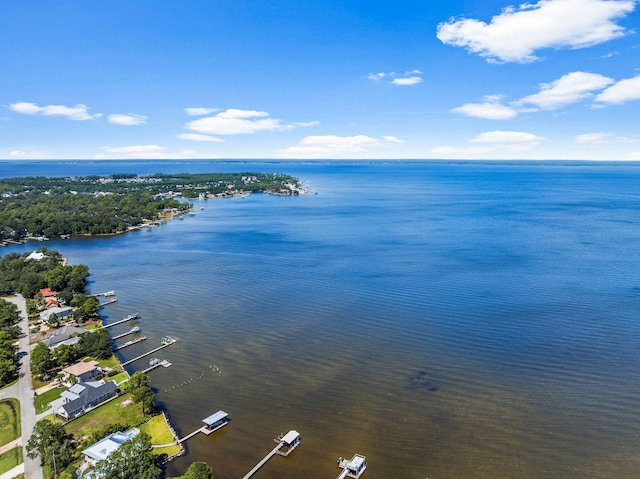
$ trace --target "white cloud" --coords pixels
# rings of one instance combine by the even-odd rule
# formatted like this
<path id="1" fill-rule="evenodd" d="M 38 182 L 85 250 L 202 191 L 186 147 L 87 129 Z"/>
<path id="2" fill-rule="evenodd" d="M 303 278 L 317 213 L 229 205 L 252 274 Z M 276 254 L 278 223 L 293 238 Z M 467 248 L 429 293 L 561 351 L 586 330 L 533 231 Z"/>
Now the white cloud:
<path id="1" fill-rule="evenodd" d="M 630 160 L 640 160 L 640 151 L 636 152 L 632 152 L 627 155 L 627 158 Z"/>
<path id="2" fill-rule="evenodd" d="M 517 110 L 500 103 L 502 97 L 499 95 L 490 95 L 485 96 L 482 103 L 469 103 L 453 109 L 452 111 L 463 114 L 467 116 L 495 120 L 501 120 L 513 118 L 518 114 Z"/>
<path id="3" fill-rule="evenodd" d="M 488 23 L 476 19 L 454 18 L 437 26 L 437 38 L 446 44 L 466 48 L 470 52 L 485 57 L 490 61 L 517 62 L 525 63 L 538 60 L 534 54 L 536 50 L 550 48 L 583 48 L 602 43 L 624 35 L 625 30 L 614 21 L 633 11 L 635 0 L 540 0 L 536 3 L 523 3 L 517 8 L 510 5 Z"/>
<path id="4" fill-rule="evenodd" d="M 596 101 L 604 103 L 615 104 L 619 104 L 640 99 L 640 75 L 636 76 L 636 77 L 619 81 L 602 92 L 595 98 Z"/>
<path id="5" fill-rule="evenodd" d="M 299 126 L 308 126 L 314 123 L 302 123 L 286 124 L 280 119 L 271 118 L 269 113 L 263 111 L 232 109 L 228 109 L 213 116 L 202 118 L 188 122 L 184 127 L 188 129 L 206 135 L 233 135 L 252 134 L 264 131 L 284 131 L 293 129 Z"/>
<path id="6" fill-rule="evenodd" d="M 111 114 L 107 117 L 109 122 L 120 125 L 129 126 L 138 125 L 146 123 L 147 116 L 130 113 L 128 114 Z"/>
<path id="7" fill-rule="evenodd" d="M 533 147 L 539 144 L 545 138 L 530 133 L 517 131 L 505 131 L 497 130 L 482 133 L 473 138 L 470 139 L 469 142 L 476 143 L 488 143 L 498 145 L 507 145 L 525 147 Z"/>
<path id="8" fill-rule="evenodd" d="M 217 137 L 203 134 L 195 133 L 183 133 L 176 136 L 179 138 L 185 140 L 197 141 L 208 142 L 222 142 L 226 141 Z"/>
<path id="9" fill-rule="evenodd" d="M 615 81 L 611 78 L 598 74 L 577 71 L 569 73 L 550 83 L 540 84 L 540 92 L 535 94 L 524 97 L 516 102 L 519 106 L 529 104 L 541 109 L 552 110 L 579 101 L 592 95 L 594 91 L 601 90 Z"/>
<path id="10" fill-rule="evenodd" d="M 398 86 L 412 86 L 421 83 L 423 80 L 421 76 L 423 72 L 419 70 L 415 69 L 401 73 L 391 72 L 385 73 L 387 72 L 372 73 L 367 76 L 367 78 L 374 81 L 378 81 L 384 78 L 388 79 L 388 83 Z"/>
<path id="11" fill-rule="evenodd" d="M 308 136 L 301 141 L 297 145 L 279 150 L 279 153 L 286 157 L 293 158 L 325 158 L 350 156 L 368 152 L 372 149 L 400 144 L 404 143 L 404 141 L 394 136 L 384 136 L 381 138 L 373 138 L 365 135 L 347 136 L 326 135 L 324 136 Z"/>
<path id="12" fill-rule="evenodd" d="M 430 154 L 436 157 L 477 159 L 483 157 L 492 159 L 507 158 L 512 158 L 520 152 L 528 152 L 538 146 L 545 138 L 530 133 L 517 131 L 502 131 L 497 130 L 482 133 L 468 140 L 473 145 L 463 146 L 439 146 L 431 149 Z M 530 153 L 526 153 L 528 158 L 530 158 Z"/>
<path id="13" fill-rule="evenodd" d="M 574 138 L 574 141 L 579 144 L 586 145 L 619 144 L 623 144 L 636 143 L 640 140 L 633 138 L 617 135 L 611 132 L 593 132 L 595 133 L 590 133 L 578 135 Z"/>
<path id="14" fill-rule="evenodd" d="M 83 104 L 78 104 L 74 107 L 70 107 L 59 105 L 51 105 L 39 106 L 35 103 L 25 102 L 19 102 L 10 105 L 10 108 L 14 111 L 21 114 L 52 116 L 54 115 L 67 117 L 69 120 L 84 121 L 102 117 L 101 113 L 90 115 L 87 106 Z"/>
<path id="15" fill-rule="evenodd" d="M 219 109 L 215 108 L 195 107 L 191 107 L 193 108 L 185 108 L 184 110 L 188 116 L 200 116 L 212 113 L 219 111 Z"/>
<path id="16" fill-rule="evenodd" d="M 408 76 L 410 77 L 397 78 L 393 79 L 391 83 L 394 85 L 403 86 L 409 86 L 417 84 L 422 82 L 423 81 L 421 77 L 417 76 Z"/>
<path id="17" fill-rule="evenodd" d="M 38 152 L 31 150 L 13 150 L 8 153 L 8 157 L 10 158 L 33 159 L 42 157 L 42 154 Z"/>
<path id="18" fill-rule="evenodd" d="M 503 95 L 488 95 L 484 97 L 482 103 L 468 103 L 453 109 L 453 112 L 463 114 L 467 116 L 495 120 L 501 120 L 513 118 L 523 112 L 535 112 L 541 110 L 554 110 L 593 96 L 595 92 L 605 88 L 613 83 L 613 79 L 599 74 L 578 71 L 568 73 L 550 83 L 539 84 L 539 92 L 505 104 L 502 103 Z M 639 80 L 636 94 L 640 95 L 640 82 Z M 629 92 L 634 89 L 628 87 L 624 89 Z M 606 92 L 617 85 L 617 84 L 604 91 Z M 605 94 L 602 92 L 596 99 Z"/>
<path id="19" fill-rule="evenodd" d="M 598 132 L 592 133 L 578 135 L 573 139 L 576 143 L 593 145 L 606 143 L 613 137 L 613 133 L 605 132 Z"/>

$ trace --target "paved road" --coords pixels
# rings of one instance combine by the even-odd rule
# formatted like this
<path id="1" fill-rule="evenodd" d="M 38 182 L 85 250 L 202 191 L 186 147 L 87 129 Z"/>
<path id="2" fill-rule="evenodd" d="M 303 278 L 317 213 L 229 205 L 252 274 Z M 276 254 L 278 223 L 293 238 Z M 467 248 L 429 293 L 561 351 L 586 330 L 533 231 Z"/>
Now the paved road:
<path id="1" fill-rule="evenodd" d="M 27 457 L 26 450 L 26 445 L 36 423 L 36 414 L 33 400 L 34 396 L 32 385 L 30 370 L 29 341 L 29 330 L 25 299 L 20 295 L 5 299 L 17 305 L 20 311 L 20 318 L 19 325 L 23 334 L 21 336 L 19 340 L 19 353 L 22 355 L 20 367 L 20 377 L 17 383 L 1 391 L 0 398 L 9 397 L 15 397 L 20 401 L 23 455 L 24 459 L 24 467 L 25 479 L 43 479 L 43 475 L 39 459 L 34 460 Z"/>

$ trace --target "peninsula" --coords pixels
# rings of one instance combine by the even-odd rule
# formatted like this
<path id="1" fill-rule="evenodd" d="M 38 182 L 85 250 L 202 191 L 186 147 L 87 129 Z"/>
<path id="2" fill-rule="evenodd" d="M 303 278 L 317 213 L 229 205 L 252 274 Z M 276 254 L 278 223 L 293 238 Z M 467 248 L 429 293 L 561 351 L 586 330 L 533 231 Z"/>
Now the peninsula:
<path id="1" fill-rule="evenodd" d="M 187 200 L 246 196 L 252 193 L 264 193 L 280 195 L 298 195 L 306 193 L 298 179 L 284 174 L 247 173 L 159 174 L 148 176 L 125 173 L 105 176 L 69 177 L 29 177 L 0 179 L 0 242 L 4 244 L 30 238 L 41 239 L 87 235 L 100 235 L 121 233 L 155 221 L 188 211 L 192 206 Z"/>

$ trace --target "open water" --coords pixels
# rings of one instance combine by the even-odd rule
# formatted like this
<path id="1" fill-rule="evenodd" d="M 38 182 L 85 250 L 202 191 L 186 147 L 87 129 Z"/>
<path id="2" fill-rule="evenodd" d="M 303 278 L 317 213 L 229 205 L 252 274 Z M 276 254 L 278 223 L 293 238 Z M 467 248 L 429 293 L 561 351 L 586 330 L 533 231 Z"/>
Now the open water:
<path id="1" fill-rule="evenodd" d="M 301 432 L 302 444 L 289 458 L 275 457 L 253 477 L 260 479 L 337 477 L 336 458 L 366 454 L 369 466 L 364 478 L 441 479 L 636 478 L 640 476 L 640 167 L 620 165 L 381 163 L 370 164 L 149 162 L 0 163 L 1 176 L 224 171 L 281 171 L 304 179 L 317 193 L 301 197 L 255 196 L 195 203 L 194 215 L 152 229 L 114 237 L 45 243 L 74 262 L 90 266 L 92 292 L 116 290 L 119 302 L 101 309 L 107 323 L 138 311 L 147 341 L 123 351 L 120 357 L 127 360 L 158 345 L 164 335 L 180 337 L 181 342 L 158 353 L 174 366 L 150 372 L 158 401 L 182 436 L 202 426 L 200 420 L 221 408 L 231 414 L 231 424 L 210 436 L 199 435 L 188 441 L 188 454 L 167 466 L 169 475 L 182 474 L 193 460 L 208 461 L 218 479 L 239 479 L 273 447 L 272 438 L 293 428 Z M 1 253 L 36 249 L 33 244 L 2 249 Z M 142 359 L 130 371 L 148 366 Z"/>

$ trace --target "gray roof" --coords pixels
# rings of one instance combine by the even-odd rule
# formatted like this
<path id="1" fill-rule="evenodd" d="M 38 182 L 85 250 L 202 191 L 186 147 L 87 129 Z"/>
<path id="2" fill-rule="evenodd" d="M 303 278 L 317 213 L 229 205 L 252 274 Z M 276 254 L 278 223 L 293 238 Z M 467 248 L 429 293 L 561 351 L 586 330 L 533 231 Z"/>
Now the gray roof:
<path id="1" fill-rule="evenodd" d="M 109 397 L 114 396 L 117 392 L 117 387 L 115 381 L 110 381 L 106 383 L 98 385 L 97 387 L 93 386 L 95 383 L 83 383 L 86 385 L 92 385 L 86 388 L 80 393 L 80 397 L 62 405 L 62 407 L 68 418 L 76 415 L 83 410 L 95 405 Z"/>
<path id="2" fill-rule="evenodd" d="M 212 426 L 210 425 L 214 424 L 219 421 L 228 417 L 227 413 L 221 410 L 219 411 L 204 419 L 203 418 L 203 422 L 208 426 Z"/>
<path id="3" fill-rule="evenodd" d="M 81 335 L 89 332 L 83 328 L 76 327 L 68 325 L 66 325 L 54 331 L 53 333 L 43 340 L 44 344 L 50 348 L 54 348 L 62 343 L 71 339 L 74 334 Z"/>
<path id="4" fill-rule="evenodd" d="M 110 435 L 86 449 L 82 451 L 83 454 L 97 461 L 103 460 L 125 442 L 132 438 L 130 436 L 119 431 Z"/>

